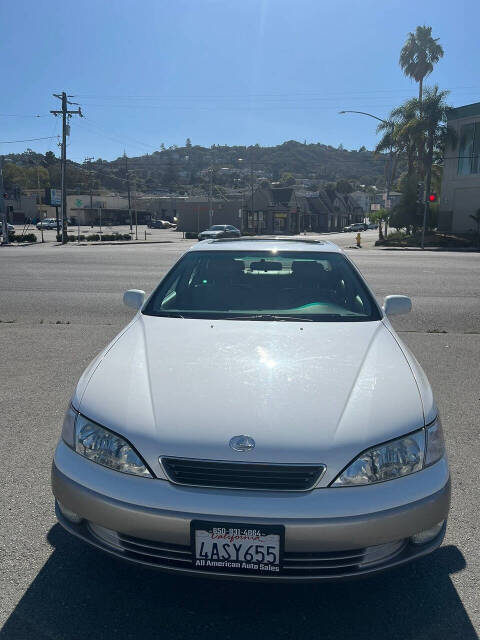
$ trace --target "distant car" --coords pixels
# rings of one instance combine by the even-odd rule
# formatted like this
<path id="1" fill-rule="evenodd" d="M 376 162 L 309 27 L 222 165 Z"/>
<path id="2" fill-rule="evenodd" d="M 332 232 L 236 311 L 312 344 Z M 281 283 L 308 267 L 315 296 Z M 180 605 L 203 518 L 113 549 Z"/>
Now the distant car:
<path id="1" fill-rule="evenodd" d="M 55 218 L 45 218 L 37 223 L 36 226 L 38 230 L 45 229 L 56 229 L 57 225 L 56 220 Z M 63 225 L 59 222 L 59 229 Z"/>
<path id="2" fill-rule="evenodd" d="M 148 228 L 150 228 L 163 229 L 164 227 L 163 221 L 161 220 L 152 220 L 147 224 Z"/>
<path id="3" fill-rule="evenodd" d="M 161 229 L 168 228 L 172 228 L 176 226 L 175 224 L 169 221 L 156 219 L 157 220 L 151 220 L 147 227 L 152 228 Z"/>
<path id="4" fill-rule="evenodd" d="M 15 229 L 13 225 L 9 223 L 7 223 L 8 235 L 13 234 L 15 231 Z M 0 235 L 3 235 L 3 225 L 0 221 Z"/>
<path id="5" fill-rule="evenodd" d="M 368 229 L 378 229 L 378 224 L 376 223 L 370 223 L 367 225 Z"/>
<path id="6" fill-rule="evenodd" d="M 364 231 L 367 229 L 367 225 L 364 223 L 353 223 L 343 228 L 343 232 L 359 232 Z"/>
<path id="7" fill-rule="evenodd" d="M 239 229 L 231 225 L 213 225 L 208 229 L 198 234 L 198 240 L 215 239 L 222 238 L 241 237 L 241 233 Z"/>

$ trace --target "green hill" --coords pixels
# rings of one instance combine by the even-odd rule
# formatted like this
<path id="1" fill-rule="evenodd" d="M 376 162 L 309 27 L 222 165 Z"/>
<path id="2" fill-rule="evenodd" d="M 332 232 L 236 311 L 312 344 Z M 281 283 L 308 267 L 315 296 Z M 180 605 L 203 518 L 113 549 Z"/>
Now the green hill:
<path id="1" fill-rule="evenodd" d="M 350 151 L 318 143 L 306 144 L 291 140 L 273 147 L 262 147 L 226 146 L 214 145 L 210 148 L 189 145 L 182 147 L 172 147 L 141 156 L 128 158 L 131 185 L 144 192 L 153 192 L 164 189 L 181 189 L 191 191 L 204 189 L 209 180 L 209 170 L 212 166 L 214 184 L 229 187 L 241 187 L 250 184 L 250 172 L 252 167 L 257 181 L 263 178 L 273 182 L 282 179 L 302 178 L 309 179 L 313 185 L 345 179 L 360 184 L 382 186 L 384 179 L 385 158 L 364 149 Z M 16 186 L 30 188 L 49 186 L 58 187 L 60 178 L 59 160 L 50 151 L 44 156 L 28 150 L 22 154 L 10 154 L 4 167 L 5 189 L 9 190 Z M 109 189 L 121 192 L 126 190 L 125 158 L 120 157 L 112 161 L 97 159 L 88 166 L 69 162 L 67 174 L 67 189 L 87 189 L 91 184 L 94 189 Z"/>

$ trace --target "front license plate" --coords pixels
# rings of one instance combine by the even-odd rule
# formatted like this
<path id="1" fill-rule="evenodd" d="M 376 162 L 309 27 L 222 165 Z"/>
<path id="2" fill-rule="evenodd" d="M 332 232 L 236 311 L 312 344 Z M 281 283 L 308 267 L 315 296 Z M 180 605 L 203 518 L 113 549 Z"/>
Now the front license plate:
<path id="1" fill-rule="evenodd" d="M 236 573 L 277 574 L 281 571 L 284 541 L 284 528 L 277 526 L 204 522 L 206 521 L 192 521 L 191 526 L 192 554 L 194 567 L 199 570 Z"/>

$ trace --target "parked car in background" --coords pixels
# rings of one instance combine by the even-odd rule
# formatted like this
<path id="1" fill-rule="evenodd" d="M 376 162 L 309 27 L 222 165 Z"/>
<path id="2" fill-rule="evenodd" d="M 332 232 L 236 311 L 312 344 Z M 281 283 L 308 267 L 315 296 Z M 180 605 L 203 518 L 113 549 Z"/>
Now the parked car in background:
<path id="1" fill-rule="evenodd" d="M 220 238 L 228 238 L 241 237 L 241 233 L 239 229 L 231 225 L 214 225 L 205 230 L 198 234 L 198 239 L 202 240 Z"/>
<path id="2" fill-rule="evenodd" d="M 143 290 L 126 291 L 123 302 L 137 312 L 129 324 L 90 364 L 78 382 L 67 411 L 52 468 L 52 484 L 58 521 L 67 531 L 100 549 L 128 561 L 186 575 L 293 582 L 357 577 L 400 565 L 429 553 L 442 544 L 451 500 L 449 470 L 438 410 L 428 380 L 415 358 L 395 333 L 389 318 L 411 311 L 411 299 L 401 295 L 386 296 L 382 308 L 356 267 L 336 245 L 327 241 L 272 239 L 216 239 L 194 245 L 169 271 L 146 302 Z"/>
<path id="3" fill-rule="evenodd" d="M 364 223 L 353 223 L 343 228 L 343 232 L 359 232 L 367 230 L 368 226 Z"/>
<path id="4" fill-rule="evenodd" d="M 378 223 L 370 223 L 367 225 L 368 229 L 378 229 Z"/>
<path id="5" fill-rule="evenodd" d="M 14 234 L 15 230 L 14 226 L 12 224 L 8 223 L 7 224 L 8 235 Z M 3 235 L 3 224 L 0 220 L 0 235 Z"/>
<path id="6" fill-rule="evenodd" d="M 169 228 L 173 228 L 176 227 L 175 223 L 169 222 L 171 221 L 156 219 L 152 219 L 148 225 L 146 225 L 150 228 L 161 229 Z"/>
<path id="7" fill-rule="evenodd" d="M 55 218 L 44 218 L 43 220 L 39 221 L 36 225 L 36 226 L 38 230 L 44 229 L 56 229 L 57 227 L 57 223 Z M 59 228 L 63 227 L 62 226 L 61 222 L 59 220 Z"/>

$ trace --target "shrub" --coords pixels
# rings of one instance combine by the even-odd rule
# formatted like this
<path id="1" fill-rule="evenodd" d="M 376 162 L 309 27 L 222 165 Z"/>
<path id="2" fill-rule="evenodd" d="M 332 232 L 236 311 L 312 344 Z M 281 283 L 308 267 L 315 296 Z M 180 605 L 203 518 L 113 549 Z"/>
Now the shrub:
<path id="1" fill-rule="evenodd" d="M 405 232 L 396 230 L 396 232 L 392 232 L 388 234 L 386 240 L 389 241 L 401 241 L 407 238 L 407 234 Z"/>
<path id="2" fill-rule="evenodd" d="M 9 240 L 15 242 L 37 242 L 37 236 L 33 233 L 23 234 L 23 236 L 20 234 L 10 234 L 9 236 Z"/>
<path id="3" fill-rule="evenodd" d="M 86 235 L 86 240 L 89 241 L 99 241 L 100 239 L 100 235 L 98 234 L 91 234 L 87 236 Z"/>
<path id="4" fill-rule="evenodd" d="M 188 239 L 196 239 L 198 238 L 198 234 L 195 232 L 194 232 L 189 231 L 185 232 L 185 238 Z"/>

